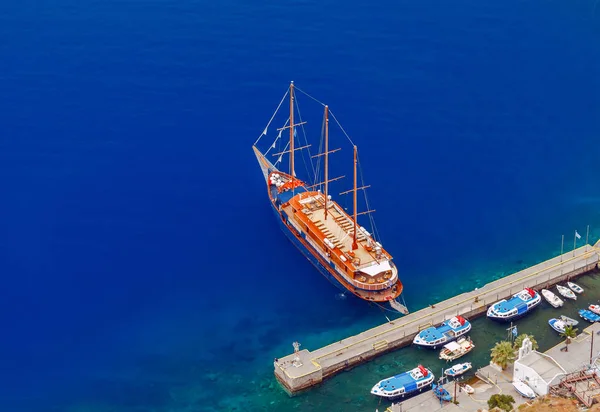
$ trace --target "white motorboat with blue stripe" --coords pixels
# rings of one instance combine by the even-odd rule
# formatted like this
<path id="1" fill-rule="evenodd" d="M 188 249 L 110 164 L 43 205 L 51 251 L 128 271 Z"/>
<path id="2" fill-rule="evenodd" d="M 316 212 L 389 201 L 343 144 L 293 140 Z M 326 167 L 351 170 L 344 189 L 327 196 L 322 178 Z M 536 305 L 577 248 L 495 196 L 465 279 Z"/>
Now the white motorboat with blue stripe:
<path id="1" fill-rule="evenodd" d="M 413 344 L 428 347 L 435 349 L 439 346 L 443 346 L 447 343 L 455 340 L 459 337 L 469 332 L 472 327 L 469 321 L 459 315 L 445 321 L 440 325 L 436 327 L 430 327 L 422 331 L 413 339 Z"/>
<path id="2" fill-rule="evenodd" d="M 534 290 L 530 288 L 526 288 L 516 294 L 508 300 L 504 299 L 494 304 L 488 308 L 487 315 L 488 318 L 500 321 L 511 321 L 519 318 L 525 315 L 541 303 L 541 296 Z"/>
<path id="3" fill-rule="evenodd" d="M 377 383 L 371 390 L 371 394 L 386 398 L 393 398 L 404 397 L 413 393 L 419 392 L 431 385 L 435 378 L 431 371 L 421 365 L 417 365 L 419 366 L 411 370 L 383 380 Z"/>
<path id="4" fill-rule="evenodd" d="M 556 331 L 560 333 L 564 333 L 565 331 L 565 327 L 568 325 L 562 320 L 554 318 L 553 318 L 548 321 L 548 322 L 551 327 Z"/>
<path id="5" fill-rule="evenodd" d="M 455 377 L 463 374 L 471 369 L 472 369 L 472 365 L 469 361 L 465 363 L 461 363 L 461 364 L 454 365 L 450 368 L 446 369 L 444 372 L 445 375 L 451 377 Z"/>

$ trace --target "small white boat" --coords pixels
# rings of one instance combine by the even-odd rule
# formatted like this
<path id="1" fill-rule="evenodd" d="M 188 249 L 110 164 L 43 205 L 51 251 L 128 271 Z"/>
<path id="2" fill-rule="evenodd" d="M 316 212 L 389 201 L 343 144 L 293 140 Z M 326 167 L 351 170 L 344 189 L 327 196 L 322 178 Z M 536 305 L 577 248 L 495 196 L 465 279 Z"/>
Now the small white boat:
<path id="1" fill-rule="evenodd" d="M 468 394 L 473 394 L 475 392 L 474 388 L 467 384 L 465 384 L 461 386 L 462 390 L 463 390 Z"/>
<path id="2" fill-rule="evenodd" d="M 578 325 L 579 321 L 576 320 L 571 318 L 564 315 L 561 315 L 560 318 L 566 325 L 574 326 Z"/>
<path id="3" fill-rule="evenodd" d="M 512 383 L 516 390 L 516 391 L 524 397 L 531 399 L 535 398 L 535 393 L 528 385 L 523 382 L 519 380 L 516 380 Z"/>
<path id="4" fill-rule="evenodd" d="M 593 305 L 589 305 L 588 309 L 592 312 L 598 314 L 600 314 L 600 305 L 595 305 L 591 304 Z"/>
<path id="5" fill-rule="evenodd" d="M 576 300 L 577 298 L 574 292 L 568 288 L 560 285 L 558 285 L 556 286 L 558 291 L 563 297 L 571 299 Z"/>
<path id="6" fill-rule="evenodd" d="M 440 353 L 439 358 L 448 361 L 454 360 L 463 356 L 472 350 L 475 346 L 469 338 L 462 337 L 456 341 L 445 344 Z"/>
<path id="7" fill-rule="evenodd" d="M 570 289 L 578 294 L 582 294 L 584 291 L 584 289 L 578 285 L 572 282 L 567 282 L 567 284 Z"/>
<path id="8" fill-rule="evenodd" d="M 541 291 L 542 295 L 549 304 L 555 308 L 560 307 L 562 307 L 564 303 L 561 299 L 552 292 L 551 291 L 546 289 L 542 289 Z"/>
<path id="9" fill-rule="evenodd" d="M 452 367 L 445 370 L 444 373 L 446 376 L 455 377 L 463 374 L 472 368 L 472 364 L 469 362 L 468 362 L 460 364 L 454 365 Z"/>

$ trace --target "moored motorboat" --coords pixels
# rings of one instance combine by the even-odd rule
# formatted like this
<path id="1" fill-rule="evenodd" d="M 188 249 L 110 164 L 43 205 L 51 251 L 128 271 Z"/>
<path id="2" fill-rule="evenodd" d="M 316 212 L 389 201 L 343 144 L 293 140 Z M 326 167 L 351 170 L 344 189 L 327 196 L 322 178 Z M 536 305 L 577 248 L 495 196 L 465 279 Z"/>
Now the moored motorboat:
<path id="1" fill-rule="evenodd" d="M 411 370 L 380 381 L 371 389 L 371 394 L 386 398 L 395 398 L 404 397 L 413 393 L 422 391 L 424 389 L 428 388 L 433 382 L 435 378 L 431 371 L 419 364 L 417 367 Z"/>
<path id="2" fill-rule="evenodd" d="M 440 352 L 439 359 L 441 359 L 449 361 L 457 359 L 463 356 L 467 353 L 471 351 L 475 346 L 472 341 L 468 338 L 462 337 L 455 342 L 450 342 L 446 344 Z"/>
<path id="3" fill-rule="evenodd" d="M 542 295 L 549 304 L 555 308 L 560 307 L 562 307 L 564 303 L 561 299 L 552 292 L 551 291 L 546 289 L 542 289 L 541 291 Z"/>
<path id="4" fill-rule="evenodd" d="M 440 384 L 436 384 L 434 383 L 432 387 L 433 387 L 433 392 L 435 396 L 439 399 L 446 401 L 450 401 L 453 399 L 452 398 L 448 391 Z"/>
<path id="5" fill-rule="evenodd" d="M 579 321 L 576 320 L 571 318 L 564 315 L 561 315 L 560 318 L 566 325 L 575 326 L 579 324 Z"/>
<path id="6" fill-rule="evenodd" d="M 490 306 L 487 311 L 487 318 L 505 322 L 514 320 L 524 316 L 541 303 L 541 295 L 531 288 L 526 288 L 512 296 L 509 300 L 504 299 Z"/>
<path id="7" fill-rule="evenodd" d="M 560 333 L 564 333 L 565 331 L 565 326 L 567 326 L 565 322 L 559 319 L 553 318 L 548 321 L 548 322 L 551 327 L 556 331 Z"/>
<path id="8" fill-rule="evenodd" d="M 596 305 L 592 304 L 593 305 L 589 305 L 588 310 L 592 311 L 593 313 L 598 314 L 600 315 L 600 305 Z"/>
<path id="9" fill-rule="evenodd" d="M 429 347 L 435 349 L 440 346 L 455 340 L 459 337 L 467 333 L 471 330 L 471 323 L 460 315 L 459 315 L 445 321 L 440 325 L 436 327 L 431 327 L 422 331 L 414 338 L 413 343 L 420 346 Z"/>
<path id="10" fill-rule="evenodd" d="M 445 375 L 451 377 L 455 377 L 463 374 L 469 370 L 472 369 L 472 364 L 469 362 L 468 362 L 460 364 L 454 365 L 450 368 L 446 369 L 444 372 Z"/>
<path id="11" fill-rule="evenodd" d="M 588 310 L 582 309 L 578 311 L 579 316 L 585 320 L 589 322 L 596 322 L 600 321 L 600 315 L 594 313 Z"/>
<path id="12" fill-rule="evenodd" d="M 536 397 L 535 393 L 527 384 L 522 381 L 518 380 L 514 380 L 512 384 L 517 392 L 522 395 L 522 396 L 531 399 Z"/>
<path id="13" fill-rule="evenodd" d="M 567 282 L 567 284 L 570 289 L 578 294 L 582 294 L 584 291 L 584 289 L 578 285 L 572 282 Z"/>
<path id="14" fill-rule="evenodd" d="M 463 390 L 468 394 L 473 394 L 475 392 L 474 388 L 467 384 L 465 384 L 461 386 L 462 390 Z"/>
<path id="15" fill-rule="evenodd" d="M 573 299 L 571 300 L 576 300 L 577 298 L 574 292 L 568 288 L 560 285 L 556 285 L 559 294 L 566 298 Z"/>

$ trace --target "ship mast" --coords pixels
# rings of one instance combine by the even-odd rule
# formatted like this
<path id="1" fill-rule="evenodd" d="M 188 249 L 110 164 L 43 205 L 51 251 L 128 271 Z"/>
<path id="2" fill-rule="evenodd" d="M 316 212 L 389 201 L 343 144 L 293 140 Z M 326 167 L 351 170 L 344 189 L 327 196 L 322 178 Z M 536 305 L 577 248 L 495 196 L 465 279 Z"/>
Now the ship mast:
<path id="1" fill-rule="evenodd" d="M 357 147 L 358 146 L 354 145 L 354 177 L 353 200 L 353 216 L 354 224 L 353 237 L 352 250 L 356 250 L 358 247 L 356 240 L 357 234 L 356 236 L 357 226 Z"/>
<path id="2" fill-rule="evenodd" d="M 292 193 L 294 190 L 294 179 L 295 175 L 294 170 L 294 114 L 294 85 L 293 80 L 290 85 L 290 171 L 292 187 Z"/>
<path id="3" fill-rule="evenodd" d="M 328 204 L 328 121 L 329 123 L 328 114 L 328 107 L 326 104 L 324 109 L 325 113 L 325 167 L 324 171 L 325 177 L 324 175 L 325 181 L 324 189 L 325 203 L 324 216 L 324 220 L 327 220 Z"/>

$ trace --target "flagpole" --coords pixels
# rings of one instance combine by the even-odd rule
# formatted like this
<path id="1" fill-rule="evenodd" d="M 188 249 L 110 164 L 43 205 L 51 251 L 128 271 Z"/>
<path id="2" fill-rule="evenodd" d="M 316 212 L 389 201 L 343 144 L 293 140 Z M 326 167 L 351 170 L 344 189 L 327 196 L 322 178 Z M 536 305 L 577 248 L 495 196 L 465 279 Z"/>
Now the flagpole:
<path id="1" fill-rule="evenodd" d="M 561 260 L 562 262 L 563 258 L 562 256 L 564 252 L 563 253 L 564 245 L 564 233 L 561 238 Z"/>
<path id="2" fill-rule="evenodd" d="M 587 225 L 586 240 L 586 245 L 588 244 L 589 234 L 589 225 Z"/>

